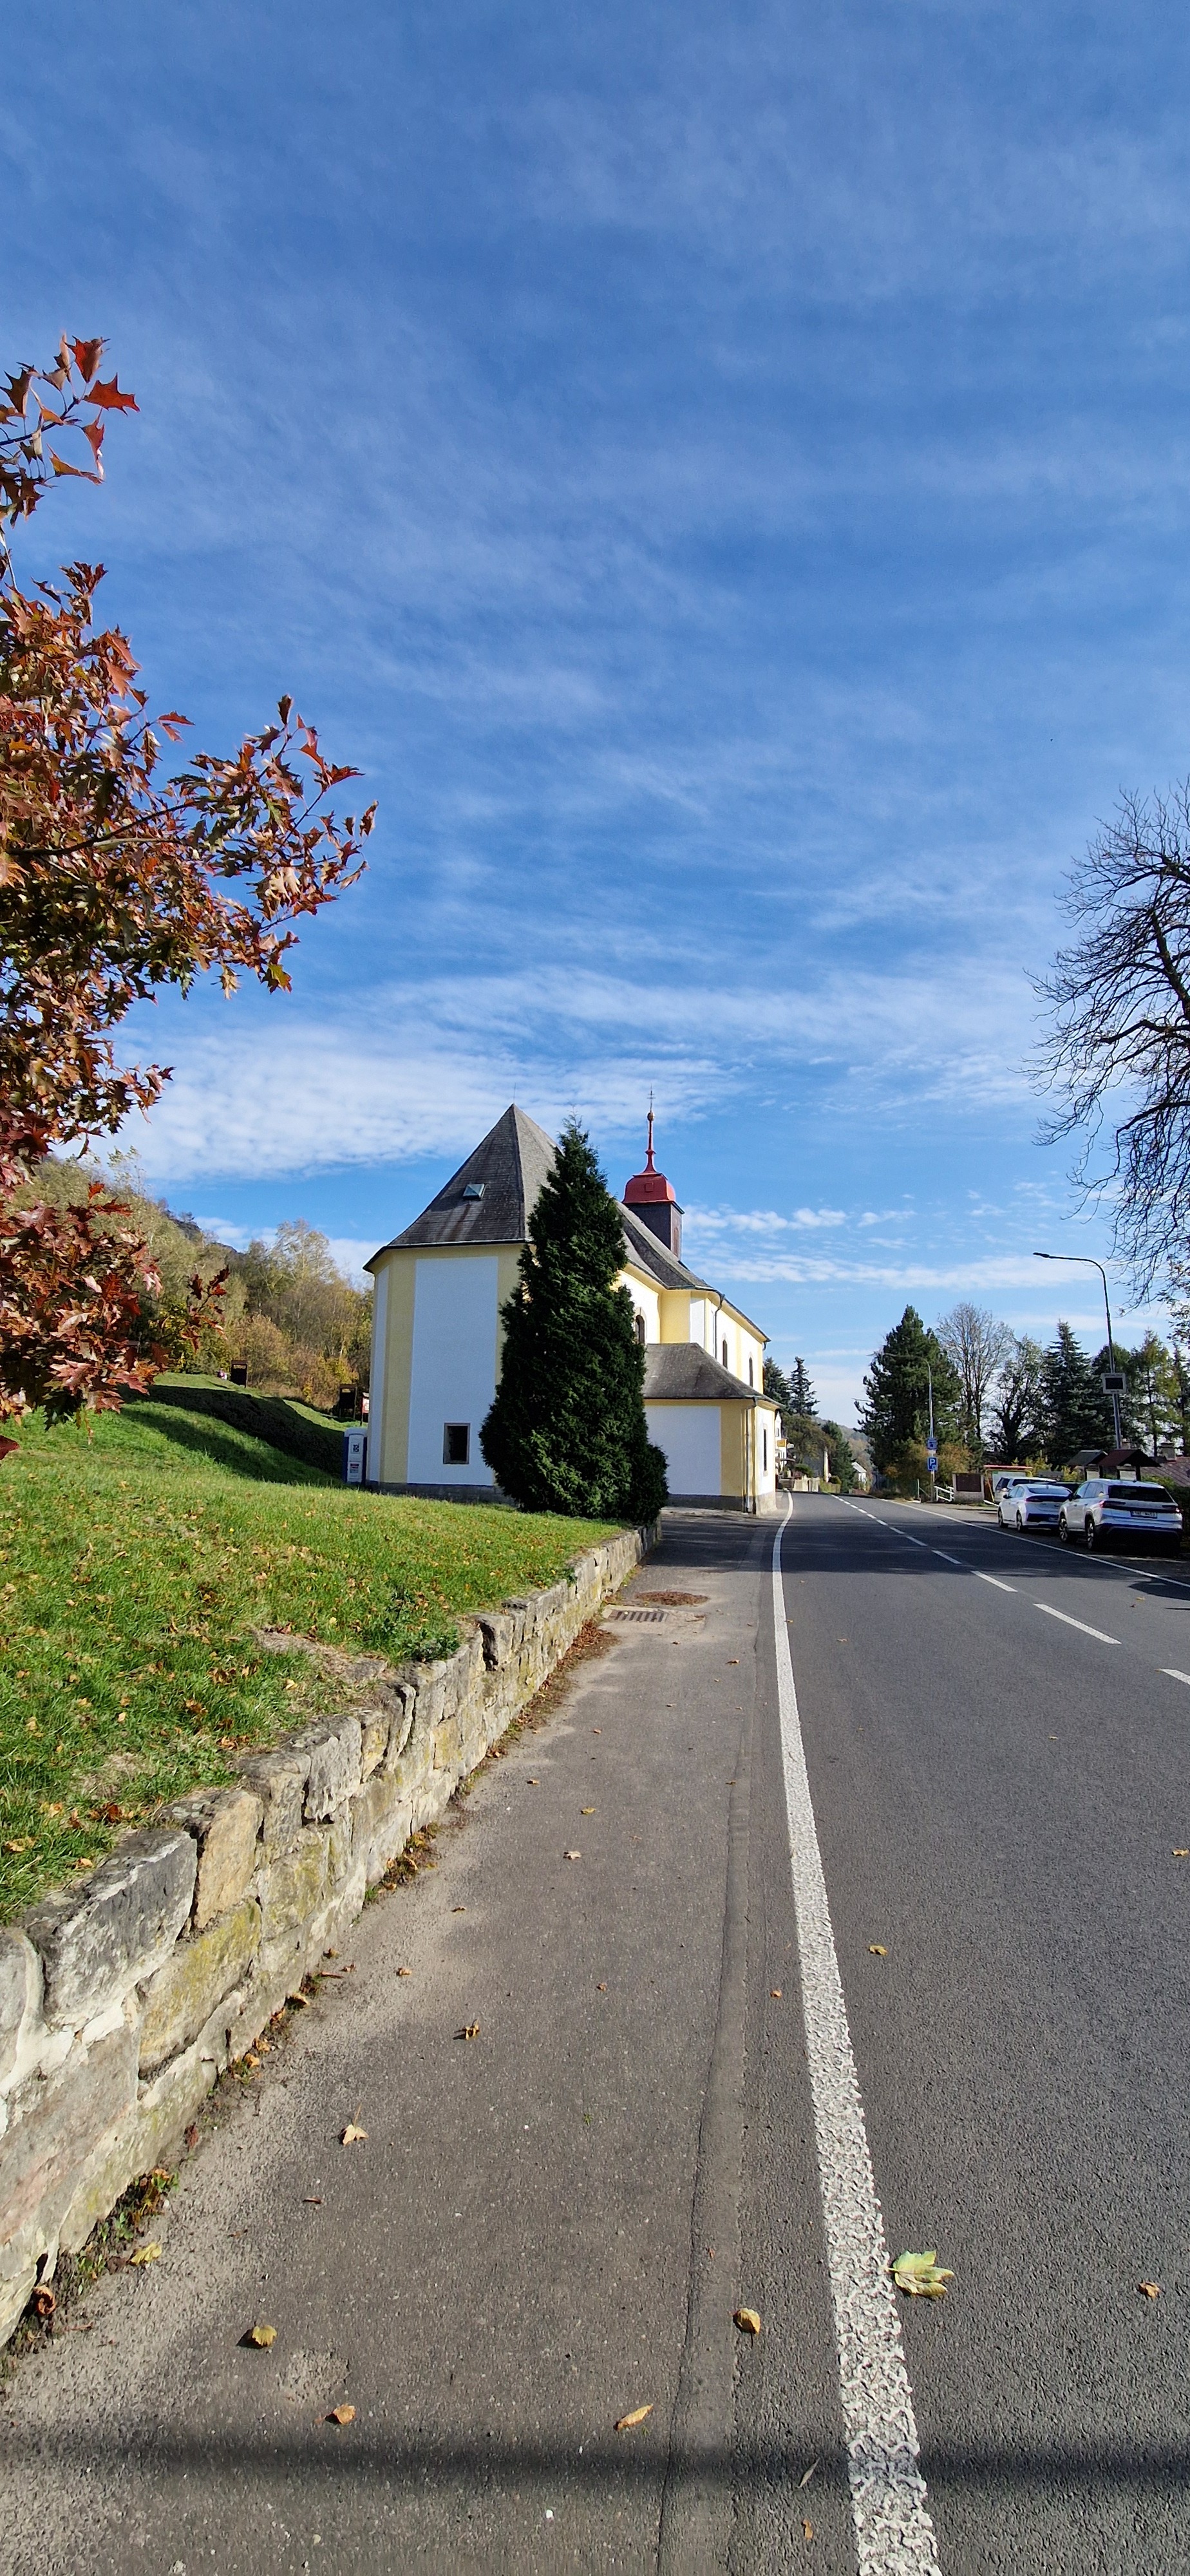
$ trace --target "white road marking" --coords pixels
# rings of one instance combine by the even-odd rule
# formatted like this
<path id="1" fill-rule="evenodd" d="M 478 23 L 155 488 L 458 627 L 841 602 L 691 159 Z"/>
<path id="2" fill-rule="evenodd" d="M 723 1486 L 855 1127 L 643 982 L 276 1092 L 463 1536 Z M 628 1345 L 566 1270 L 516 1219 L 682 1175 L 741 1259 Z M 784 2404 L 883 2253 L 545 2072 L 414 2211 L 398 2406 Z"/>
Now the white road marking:
<path id="1" fill-rule="evenodd" d="M 1011 1586 L 998 1579 L 976 1569 L 977 1578 L 1007 1593 L 1015 1593 L 1017 1587 Z"/>
<path id="2" fill-rule="evenodd" d="M 926 1548 L 928 1544 L 924 1541 L 906 1533 L 897 1533 L 904 1539 L 905 1543 L 911 1544 L 919 1548 Z"/>
<path id="3" fill-rule="evenodd" d="M 1045 1613 L 1102 1642 L 1118 1645 L 1120 1641 L 1057 1609 L 1052 1606 L 1039 1601 L 1033 1605 Z"/>
<path id="4" fill-rule="evenodd" d="M 935 1547 L 931 1551 L 943 1561 L 961 1568 L 964 1564 L 964 1560 L 959 1559 Z"/>
<path id="5" fill-rule="evenodd" d="M 774 1536 L 772 1560 L 773 1610 L 792 1883 L 796 1912 L 806 2051 L 811 2087 L 859 2576 L 941 2576 L 919 2457 L 919 2443 L 881 2212 L 875 2185 L 812 1807 L 783 1601 L 780 1551 L 788 1513 Z"/>
<path id="6" fill-rule="evenodd" d="M 1160 1668 L 1167 1677 L 1174 1678 L 1185 1684 L 1190 1685 L 1190 1675 L 1173 1668 Z"/>

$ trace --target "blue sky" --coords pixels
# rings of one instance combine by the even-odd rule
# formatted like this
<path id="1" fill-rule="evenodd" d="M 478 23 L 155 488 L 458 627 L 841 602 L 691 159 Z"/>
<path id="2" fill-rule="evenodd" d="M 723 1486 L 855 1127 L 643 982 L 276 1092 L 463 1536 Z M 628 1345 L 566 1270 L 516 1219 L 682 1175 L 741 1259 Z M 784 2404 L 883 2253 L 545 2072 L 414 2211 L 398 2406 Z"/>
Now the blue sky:
<path id="1" fill-rule="evenodd" d="M 615 1187 L 637 1166 L 649 1086 L 692 1257 L 769 1329 L 779 1359 L 805 1354 L 821 1396 L 847 1419 L 868 1354 L 910 1297 L 929 1318 L 965 1294 L 1045 1336 L 1059 1310 L 1094 1334 L 1098 1307 L 1076 1272 L 1060 1299 L 1030 1249 L 1102 1249 L 1104 1225 L 1080 1219 L 1024 1070 L 1064 872 L 1123 786 L 1162 784 L 1186 770 L 1190 404 L 1185 21 L 1156 5 L 819 5 L 488 6 L 110 4 L 101 14 L 51 6 L 9 28 L 0 123 L 7 357 L 48 354 L 60 329 L 103 333 L 142 413 L 111 429 L 107 488 L 56 494 L 22 547 L 29 574 L 72 552 L 100 557 L 159 704 L 182 706 L 211 747 L 230 747 L 287 688 L 380 802 L 368 878 L 303 940 L 292 999 L 166 1002 L 136 1036 L 177 1068 L 167 1101 L 133 1140 L 157 1188 L 237 1238 L 303 1214 L 360 1257 L 409 1219 L 513 1095 L 549 1126 L 573 1109 L 589 1124 Z"/>

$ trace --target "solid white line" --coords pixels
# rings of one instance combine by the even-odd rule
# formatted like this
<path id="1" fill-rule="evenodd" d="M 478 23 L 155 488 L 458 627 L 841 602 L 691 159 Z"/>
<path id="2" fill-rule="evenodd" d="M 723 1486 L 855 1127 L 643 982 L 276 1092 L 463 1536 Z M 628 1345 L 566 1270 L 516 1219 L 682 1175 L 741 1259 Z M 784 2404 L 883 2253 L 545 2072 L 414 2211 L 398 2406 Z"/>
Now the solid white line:
<path id="1" fill-rule="evenodd" d="M 1052 1606 L 1038 1601 L 1033 1605 L 1045 1613 L 1102 1642 L 1118 1645 L 1120 1641 L 1057 1609 Z"/>
<path id="2" fill-rule="evenodd" d="M 1173 1668 L 1161 1668 L 1162 1672 L 1168 1677 L 1174 1678 L 1185 1684 L 1190 1685 L 1190 1675 Z"/>
<path id="3" fill-rule="evenodd" d="M 1015 1593 L 1017 1587 L 1011 1586 L 975 1568 L 977 1578 L 1007 1593 Z"/>
<path id="4" fill-rule="evenodd" d="M 810 1795 L 784 1608 L 781 1567 L 784 1519 L 774 1537 L 772 1560 L 773 1612 L 791 1869 L 796 1914 L 807 2061 L 811 2087 L 859 2576 L 941 2576 L 919 2460 L 919 2444 L 880 2206 L 876 2191 Z"/>

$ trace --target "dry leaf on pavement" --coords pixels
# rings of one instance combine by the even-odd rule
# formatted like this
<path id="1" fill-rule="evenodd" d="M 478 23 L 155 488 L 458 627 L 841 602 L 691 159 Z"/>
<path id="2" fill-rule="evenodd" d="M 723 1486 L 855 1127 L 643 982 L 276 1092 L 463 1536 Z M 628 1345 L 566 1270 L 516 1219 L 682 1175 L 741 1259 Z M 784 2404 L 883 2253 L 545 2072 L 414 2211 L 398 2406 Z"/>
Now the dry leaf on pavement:
<path id="1" fill-rule="evenodd" d="M 412 1970 L 407 1966 L 399 1966 L 396 1972 L 398 1977 L 408 1977 L 412 1975 Z"/>
<path id="2" fill-rule="evenodd" d="M 651 2402 L 633 2409 L 615 2422 L 614 2430 L 621 2431 L 637 2428 L 654 2410 Z"/>
<path id="3" fill-rule="evenodd" d="M 936 2250 L 930 2250 L 923 2253 L 902 2253 L 893 2264 L 893 2277 L 897 2287 L 907 2295 L 937 2298 L 945 2296 L 947 2283 L 954 2278 L 953 2272 L 938 2268 Z"/>
<path id="4" fill-rule="evenodd" d="M 1160 2284 L 1154 2282 L 1142 2281 L 1138 2286 L 1140 2293 L 1150 2300 L 1156 2300 L 1160 2294 Z"/>
<path id="5" fill-rule="evenodd" d="M 349 2122 L 341 2134 L 341 2142 L 344 2146 L 355 2143 L 366 2141 L 368 2133 L 365 2129 L 354 2122 Z"/>
<path id="6" fill-rule="evenodd" d="M 821 2463 L 816 2459 L 803 2473 L 798 2483 L 799 2491 L 807 2486 Z"/>
<path id="7" fill-rule="evenodd" d="M 476 2021 L 459 2029 L 455 2034 L 455 2039 L 469 2041 L 477 2037 L 480 2032 L 480 2023 Z"/>
<path id="8" fill-rule="evenodd" d="M 594 1807 L 585 1807 L 580 1811 L 583 1816 L 592 1816 L 596 1811 Z"/>
<path id="9" fill-rule="evenodd" d="M 756 2310 L 744 2306 L 735 2311 L 733 2321 L 739 2330 L 753 2336 L 759 2335 L 761 2328 L 761 2318 Z"/>
<path id="10" fill-rule="evenodd" d="M 770 1999 L 782 1999 L 783 1995 L 782 1987 L 770 1989 Z"/>
<path id="11" fill-rule="evenodd" d="M 804 2539 L 808 2542 L 812 2540 L 814 2536 L 814 2526 L 810 2520 L 803 2518 L 803 2531 Z"/>
<path id="12" fill-rule="evenodd" d="M 568 1861 L 577 1862 L 581 1860 L 582 1855 L 580 1850 L 576 1849 L 566 1850 L 565 1857 Z"/>
<path id="13" fill-rule="evenodd" d="M 268 2349 L 276 2339 L 277 2329 L 269 2324 L 257 2323 L 249 2329 L 244 2339 L 246 2343 L 257 2348 Z"/>
<path id="14" fill-rule="evenodd" d="M 885 1958 L 888 1954 L 886 1946 L 876 1943 L 868 1944 L 870 1955 L 880 1958 Z"/>
<path id="15" fill-rule="evenodd" d="M 352 2404 L 340 2404 L 328 2411 L 322 2420 L 340 2426 L 345 2426 L 355 2420 L 356 2410 Z"/>
<path id="16" fill-rule="evenodd" d="M 155 2241 L 140 2247 L 131 2255 L 130 2262 L 133 2267 L 143 2267 L 159 2259 L 162 2251 L 161 2245 Z"/>

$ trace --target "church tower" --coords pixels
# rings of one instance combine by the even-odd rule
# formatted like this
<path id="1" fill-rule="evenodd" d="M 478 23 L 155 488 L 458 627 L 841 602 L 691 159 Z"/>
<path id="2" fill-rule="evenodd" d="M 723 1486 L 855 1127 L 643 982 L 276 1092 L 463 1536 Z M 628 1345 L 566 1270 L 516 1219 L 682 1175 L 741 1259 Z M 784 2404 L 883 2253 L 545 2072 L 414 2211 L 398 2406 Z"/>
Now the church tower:
<path id="1" fill-rule="evenodd" d="M 681 1252 L 681 1210 L 672 1186 L 666 1177 L 655 1169 L 653 1136 L 654 1114 L 650 1105 L 647 1123 L 647 1149 L 645 1169 L 627 1181 L 622 1201 L 677 1258 Z"/>

